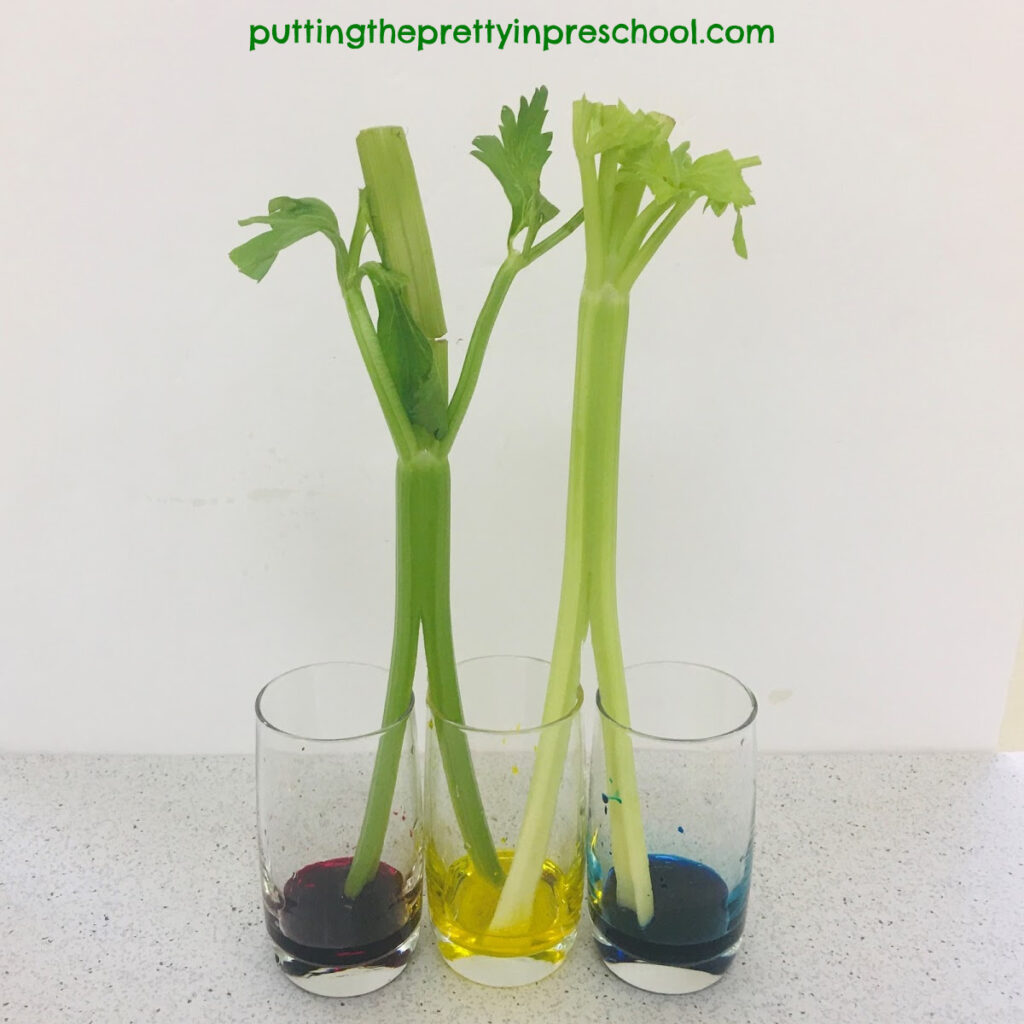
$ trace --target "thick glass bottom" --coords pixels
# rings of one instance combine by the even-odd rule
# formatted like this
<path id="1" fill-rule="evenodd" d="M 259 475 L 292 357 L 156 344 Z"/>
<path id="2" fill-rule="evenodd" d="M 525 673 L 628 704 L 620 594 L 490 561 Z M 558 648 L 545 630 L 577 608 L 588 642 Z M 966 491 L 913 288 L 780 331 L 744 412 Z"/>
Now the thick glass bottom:
<path id="1" fill-rule="evenodd" d="M 599 923 L 595 921 L 594 928 L 595 940 L 605 965 L 616 977 L 636 988 L 659 994 L 684 994 L 698 992 L 716 983 L 731 965 L 740 946 L 740 940 L 712 959 L 688 965 L 656 963 L 641 959 L 615 946 L 601 930 Z"/>
<path id="2" fill-rule="evenodd" d="M 492 956 L 478 953 L 457 944 L 438 931 L 438 948 L 450 968 L 461 976 L 476 983 L 492 987 L 515 987 L 540 981 L 555 972 L 562 964 L 575 942 L 576 934 L 575 929 L 554 946 L 529 956 Z"/>
<path id="3" fill-rule="evenodd" d="M 348 997 L 366 994 L 386 985 L 398 977 L 406 967 L 417 942 L 419 931 L 418 926 L 401 945 L 375 960 L 352 966 L 326 966 L 301 960 L 274 944 L 275 959 L 289 980 L 303 990 L 317 995 L 329 997 Z"/>
<path id="4" fill-rule="evenodd" d="M 731 892 L 719 875 L 706 865 L 672 855 L 650 855 L 649 860 L 654 900 L 654 917 L 641 929 L 633 910 L 618 903 L 614 868 L 602 885 L 592 885 L 591 910 L 595 939 L 607 968 L 618 977 L 637 988 L 664 994 L 693 993 L 714 984 L 731 965 L 739 948 L 745 919 L 748 884 L 746 879 Z"/>

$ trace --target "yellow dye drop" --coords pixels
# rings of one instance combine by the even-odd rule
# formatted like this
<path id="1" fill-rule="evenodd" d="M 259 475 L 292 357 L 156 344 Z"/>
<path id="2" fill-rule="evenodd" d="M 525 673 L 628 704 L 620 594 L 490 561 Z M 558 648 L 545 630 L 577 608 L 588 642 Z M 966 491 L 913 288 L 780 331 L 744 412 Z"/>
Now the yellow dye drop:
<path id="1" fill-rule="evenodd" d="M 557 948 L 576 929 L 580 913 L 583 887 L 583 859 L 581 850 L 566 873 L 550 860 L 544 861 L 541 879 L 536 889 L 529 923 L 520 931 L 493 933 L 488 929 L 501 892 L 490 881 L 478 875 L 468 856 L 460 858 L 446 867 L 434 849 L 430 847 L 427 858 L 427 880 L 431 917 L 440 938 L 441 953 L 449 959 L 475 955 L 499 957 L 536 957 L 558 961 L 565 957 L 566 950 Z M 514 850 L 498 850 L 498 859 L 506 874 L 513 859 Z"/>

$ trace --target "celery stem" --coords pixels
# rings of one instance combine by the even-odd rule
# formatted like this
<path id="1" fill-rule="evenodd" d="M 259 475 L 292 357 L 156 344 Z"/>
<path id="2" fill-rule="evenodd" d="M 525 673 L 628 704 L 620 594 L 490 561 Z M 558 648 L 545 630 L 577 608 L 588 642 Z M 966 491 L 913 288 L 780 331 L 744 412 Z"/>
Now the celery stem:
<path id="1" fill-rule="evenodd" d="M 628 296 L 608 287 L 596 301 L 602 331 L 589 355 L 595 367 L 593 388 L 587 399 L 592 416 L 587 428 L 590 459 L 587 483 L 590 515 L 586 537 L 591 550 L 588 562 L 592 569 L 590 608 L 591 635 L 602 705 L 617 722 L 629 725 L 628 700 L 617 607 L 616 563 L 617 504 L 624 362 L 628 321 Z M 653 917 L 653 894 L 631 741 L 629 736 L 602 719 L 609 787 L 614 787 L 621 799 L 608 805 L 620 904 L 633 908 L 642 927 Z"/>
<path id="2" fill-rule="evenodd" d="M 422 619 L 424 646 L 428 670 L 428 697 L 431 708 L 450 722 L 463 723 L 463 714 L 456 668 L 450 606 L 450 472 L 447 460 L 424 452 L 419 459 L 421 466 L 418 476 L 422 516 L 415 525 L 415 563 L 417 570 L 417 587 Z M 435 716 L 434 724 L 453 807 L 467 852 L 478 870 L 496 885 L 500 885 L 504 876 L 488 826 L 466 736 L 462 731 L 449 727 Z"/>
<path id="3" fill-rule="evenodd" d="M 419 635 L 419 616 L 414 589 L 414 546 L 412 542 L 415 507 L 412 474 L 409 464 L 400 459 L 396 472 L 396 557 L 394 625 L 390 667 L 381 728 L 398 720 L 408 707 L 412 694 Z M 395 730 L 380 739 L 359 838 L 345 886 L 345 895 L 353 899 L 376 873 L 383 849 L 403 746 L 404 729 Z"/>
<path id="4" fill-rule="evenodd" d="M 412 692 L 417 647 L 421 622 L 428 669 L 428 695 L 431 706 L 451 721 L 463 721 L 456 671 L 450 607 L 450 471 L 447 459 L 429 451 L 419 451 L 413 458 L 399 461 L 396 476 L 396 591 L 394 637 L 382 728 L 396 721 L 407 708 Z M 452 800 L 468 853 L 481 873 L 499 885 L 503 875 L 490 835 L 465 736 L 457 730 L 438 728 L 438 740 Z M 345 892 L 353 899 L 376 872 L 383 849 L 402 750 L 402 733 L 397 730 L 379 742 L 367 806 Z"/>
<path id="5" fill-rule="evenodd" d="M 357 281 L 345 275 L 342 253 L 338 250 L 338 270 L 339 282 L 354 335 L 397 452 L 400 458 L 411 458 L 419 448 L 416 437 L 388 368 L 364 297 Z"/>
<path id="6" fill-rule="evenodd" d="M 608 284 L 597 288 L 585 288 L 580 303 L 563 575 L 557 627 L 543 720 L 554 721 L 570 709 L 579 679 L 580 651 L 589 619 L 592 627 L 601 696 L 616 708 L 625 708 L 625 685 L 617 621 L 614 565 L 620 416 L 629 297 Z M 555 730 L 542 736 L 513 862 L 491 923 L 494 931 L 519 927 L 528 919 L 555 809 L 565 753 L 566 730 Z M 631 747 L 623 749 L 616 748 L 611 758 L 626 813 L 612 827 L 615 850 L 625 852 L 623 873 L 631 876 L 625 884 L 640 895 L 640 913 L 647 912 L 643 893 L 651 893 L 640 807 L 637 799 Z M 634 867 L 643 856 L 642 872 Z"/>
<path id="7" fill-rule="evenodd" d="M 657 221 L 672 205 L 670 201 L 651 200 L 638 214 L 627 230 L 616 251 L 616 258 L 610 276 L 614 278 L 632 258 L 638 254 L 642 244 Z"/>
<path id="8" fill-rule="evenodd" d="M 629 291 L 639 275 L 676 225 L 695 203 L 698 197 L 695 194 L 676 200 L 666 215 L 649 234 L 635 255 L 620 272 L 617 283 L 625 293 Z"/>
<path id="9" fill-rule="evenodd" d="M 524 250 L 523 257 L 526 264 L 531 263 L 572 234 L 577 228 L 583 224 L 584 216 L 583 210 L 580 209 L 562 225 L 538 243 L 532 245 L 528 250 Z"/>
<path id="10" fill-rule="evenodd" d="M 445 454 L 450 451 L 467 411 L 477 384 L 486 350 L 496 319 L 510 287 L 516 275 L 525 264 L 522 256 L 516 251 L 507 256 L 496 273 L 475 324 L 456 388 L 448 408 L 448 428 L 441 442 L 441 451 Z"/>
<path id="11" fill-rule="evenodd" d="M 475 324 L 457 385 L 448 409 L 448 429 L 441 443 L 441 451 L 445 454 L 450 451 L 467 411 L 478 381 L 482 364 L 495 322 L 512 282 L 519 271 L 569 236 L 583 223 L 582 209 L 537 245 L 530 245 L 521 253 L 512 249 L 496 273 Z"/>

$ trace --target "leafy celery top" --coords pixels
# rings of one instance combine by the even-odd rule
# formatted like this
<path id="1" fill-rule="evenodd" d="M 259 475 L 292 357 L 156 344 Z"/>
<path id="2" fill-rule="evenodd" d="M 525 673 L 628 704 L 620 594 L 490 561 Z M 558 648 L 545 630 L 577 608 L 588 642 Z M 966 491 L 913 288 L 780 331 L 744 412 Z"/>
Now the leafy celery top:
<path id="1" fill-rule="evenodd" d="M 755 202 L 741 171 L 760 162 L 758 158 L 735 159 L 726 149 L 693 159 L 687 142 L 671 147 L 668 140 L 675 123 L 667 116 L 581 100 L 574 105 L 573 139 L 581 176 L 587 263 L 579 309 L 565 543 L 561 591 L 544 719 L 557 721 L 571 706 L 579 678 L 582 645 L 589 629 L 603 707 L 615 720 L 628 725 L 629 715 L 616 597 L 616 527 L 620 424 L 630 289 L 682 217 L 700 201 L 718 217 L 731 207 L 736 213 L 732 241 L 738 255 L 746 258 L 741 209 Z M 492 931 L 517 930 L 528 918 L 555 809 L 568 732 L 553 730 L 541 740 L 513 861 L 491 923 Z M 609 806 L 619 904 L 633 909 L 642 927 L 653 917 L 653 897 L 632 749 L 626 734 L 604 728 L 608 773 L 621 798 Z"/>

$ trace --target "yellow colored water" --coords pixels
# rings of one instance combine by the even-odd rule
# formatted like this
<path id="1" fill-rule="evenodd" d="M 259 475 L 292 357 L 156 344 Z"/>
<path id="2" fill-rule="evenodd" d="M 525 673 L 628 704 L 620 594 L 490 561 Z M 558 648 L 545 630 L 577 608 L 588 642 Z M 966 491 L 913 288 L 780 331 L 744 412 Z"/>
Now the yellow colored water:
<path id="1" fill-rule="evenodd" d="M 583 887 L 583 859 L 581 850 L 566 873 L 550 860 L 544 862 L 541 879 L 536 889 L 529 924 L 519 933 L 491 933 L 488 929 L 501 891 L 477 873 L 468 857 L 463 857 L 446 866 L 431 846 L 427 856 L 427 883 L 431 917 L 441 940 L 441 952 L 450 959 L 474 955 L 501 957 L 541 957 L 560 960 L 567 950 L 557 948 L 576 929 L 580 913 Z M 514 850 L 500 850 L 497 857 L 506 873 L 512 861 Z"/>

